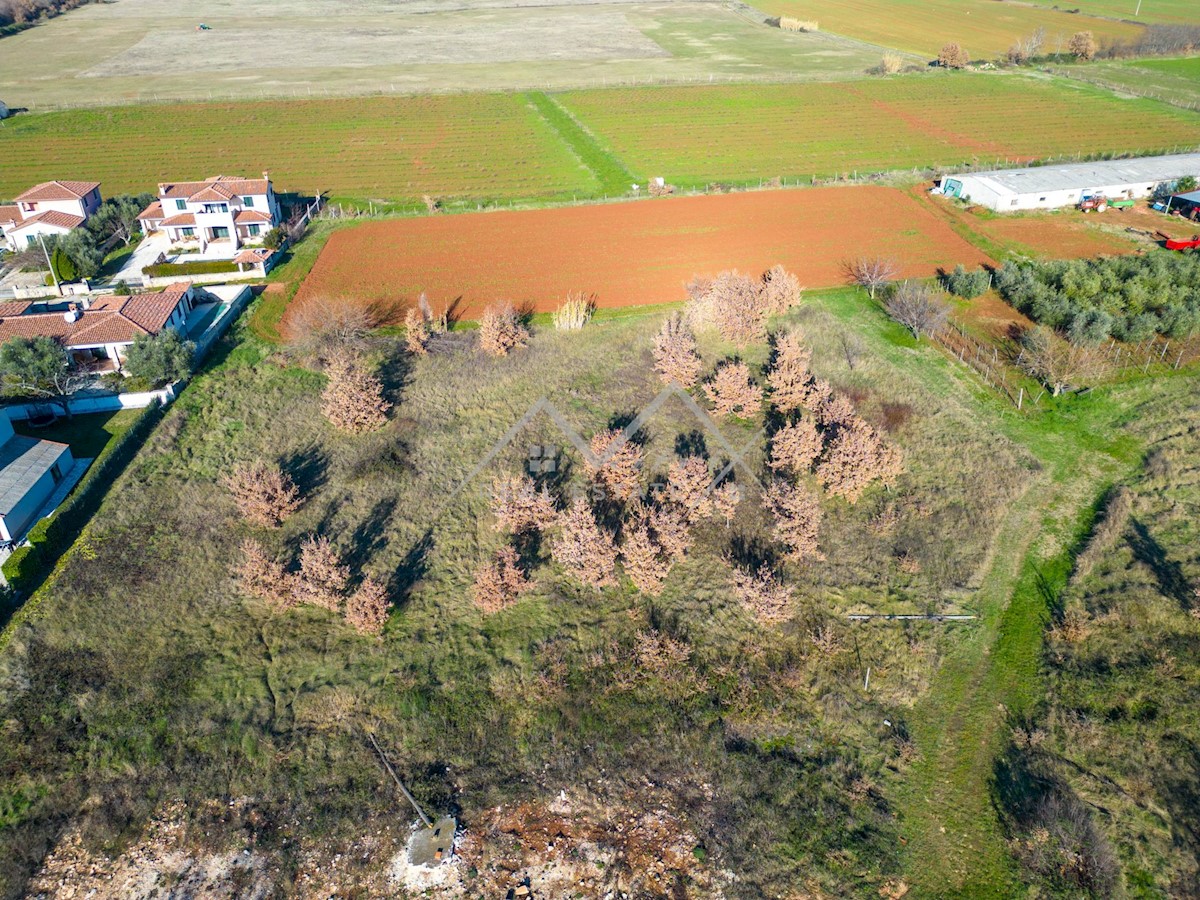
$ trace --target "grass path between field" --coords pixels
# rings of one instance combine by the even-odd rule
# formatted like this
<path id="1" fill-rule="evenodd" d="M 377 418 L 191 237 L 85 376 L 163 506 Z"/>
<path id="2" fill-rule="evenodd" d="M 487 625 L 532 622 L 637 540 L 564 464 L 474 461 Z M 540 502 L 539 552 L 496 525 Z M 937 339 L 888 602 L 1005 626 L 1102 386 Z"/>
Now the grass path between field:
<path id="1" fill-rule="evenodd" d="M 554 98 L 544 92 L 529 92 L 525 96 L 551 128 L 555 130 L 564 142 L 599 182 L 601 194 L 608 196 L 627 196 L 631 185 L 636 180 L 619 159 L 603 148 L 590 132 Z"/>
<path id="2" fill-rule="evenodd" d="M 905 876 L 917 897 L 1010 897 L 1019 892 L 1018 875 L 992 802 L 993 767 L 1006 742 L 1012 719 L 1030 714 L 1045 695 L 1039 658 L 1052 604 L 1070 576 L 1074 548 L 1087 530 L 1097 503 L 1107 488 L 1136 465 L 1141 453 L 1139 440 L 1116 426 L 1137 394 L 1164 388 L 1148 384 L 1099 390 L 1084 397 L 1066 399 L 1040 413 L 1018 413 L 1007 401 L 979 386 L 972 392 L 984 415 L 997 422 L 1010 438 L 1029 449 L 1042 467 L 1011 509 L 994 542 L 995 549 L 968 604 L 978 617 L 977 626 L 942 664 L 928 693 L 906 719 L 920 753 L 917 763 L 895 784 L 892 794 L 904 839 Z M 975 380 L 971 373 L 947 360 L 938 366 L 938 351 L 918 346 L 897 330 L 890 343 L 879 341 L 875 350 L 900 364 L 916 350 L 934 364 L 908 367 L 931 393 L 954 403 L 947 389 L 948 380 Z M 831 307 L 843 320 L 863 322 L 865 316 L 884 318 L 881 311 L 849 297 Z M 857 329 L 859 334 L 888 333 L 886 323 Z M 1178 380 L 1165 388 L 1180 390 L 1189 382 Z"/>

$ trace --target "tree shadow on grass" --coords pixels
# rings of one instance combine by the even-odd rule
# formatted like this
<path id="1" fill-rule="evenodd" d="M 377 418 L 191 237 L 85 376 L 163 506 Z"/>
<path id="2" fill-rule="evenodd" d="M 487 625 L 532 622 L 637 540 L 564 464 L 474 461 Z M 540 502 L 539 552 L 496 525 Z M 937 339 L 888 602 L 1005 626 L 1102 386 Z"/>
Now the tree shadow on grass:
<path id="1" fill-rule="evenodd" d="M 1179 563 L 1169 558 L 1165 550 L 1144 524 L 1136 519 L 1130 519 L 1131 531 L 1129 541 L 1134 557 L 1148 567 L 1156 580 L 1160 593 L 1176 601 L 1185 611 L 1191 609 L 1195 596 L 1192 588 Z"/>
<path id="2" fill-rule="evenodd" d="M 282 469 L 290 478 L 302 495 L 307 496 L 319 490 L 326 482 L 328 457 L 318 445 L 312 444 L 306 447 L 292 452 L 283 457 L 280 463 Z"/>
<path id="3" fill-rule="evenodd" d="M 397 505 L 397 499 L 389 497 L 378 501 L 367 516 L 354 530 L 351 536 L 351 555 L 356 567 L 360 567 L 387 544 L 387 528 Z"/>
<path id="4" fill-rule="evenodd" d="M 413 590 L 428 572 L 428 557 L 434 546 L 432 529 L 427 529 L 409 549 L 391 577 L 388 586 L 388 592 L 391 597 L 395 598 L 392 605 L 393 611 L 398 611 L 407 605 Z"/>

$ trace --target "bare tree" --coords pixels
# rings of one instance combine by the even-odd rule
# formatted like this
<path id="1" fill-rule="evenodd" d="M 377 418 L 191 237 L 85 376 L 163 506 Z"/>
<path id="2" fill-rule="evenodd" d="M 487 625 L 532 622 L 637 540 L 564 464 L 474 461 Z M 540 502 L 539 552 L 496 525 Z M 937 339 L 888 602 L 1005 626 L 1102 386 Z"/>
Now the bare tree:
<path id="1" fill-rule="evenodd" d="M 800 408 L 808 403 L 811 398 L 812 375 L 809 368 L 813 352 L 805 345 L 802 332 L 795 330 L 776 334 L 774 342 L 774 358 L 771 370 L 767 378 L 771 402 L 781 412 L 788 413 Z"/>
<path id="2" fill-rule="evenodd" d="M 512 605 L 533 586 L 520 566 L 518 554 L 512 547 L 507 546 L 500 549 L 492 560 L 482 565 L 477 571 L 472 591 L 475 604 L 485 615 L 495 613 Z"/>
<path id="3" fill-rule="evenodd" d="M 1061 338 L 1048 328 L 1039 326 L 1024 330 L 1019 340 L 1020 352 L 1018 363 L 1023 370 L 1046 386 L 1053 396 L 1058 396 L 1067 388 L 1087 386 L 1102 376 L 1106 367 L 1103 355 L 1095 348 L 1082 344 L 1076 344 Z"/>
<path id="4" fill-rule="evenodd" d="M 1068 51 L 1078 59 L 1088 61 L 1092 60 L 1095 56 L 1098 48 L 1093 33 L 1089 31 L 1080 31 L 1073 35 L 1068 45 Z"/>
<path id="5" fill-rule="evenodd" d="M 614 583 L 612 577 L 618 554 L 612 537 L 597 524 L 592 507 L 584 497 L 576 498 L 559 520 L 560 534 L 551 546 L 551 555 L 571 576 L 586 585 L 601 587 Z"/>
<path id="6" fill-rule="evenodd" d="M 781 315 L 800 303 L 804 289 L 795 275 L 786 271 L 782 265 L 777 264 L 763 274 L 760 289 L 760 301 L 763 313 L 767 315 Z"/>
<path id="7" fill-rule="evenodd" d="M 900 271 L 899 265 L 894 259 L 882 257 L 859 257 L 843 263 L 843 269 L 849 282 L 866 288 L 873 300 L 878 289 L 892 281 Z"/>
<path id="8" fill-rule="evenodd" d="M 693 536 L 684 512 L 676 507 L 663 505 L 653 508 L 650 513 L 650 526 L 659 545 L 670 558 L 677 559 L 685 557 L 693 544 Z"/>
<path id="9" fill-rule="evenodd" d="M 888 290 L 884 303 L 888 314 L 895 320 L 910 330 L 918 339 L 923 335 L 932 337 L 944 328 L 949 318 L 951 308 L 942 292 L 923 284 L 911 282 L 905 282 Z"/>
<path id="10" fill-rule="evenodd" d="M 322 394 L 322 412 L 335 427 L 351 433 L 358 434 L 377 429 L 387 421 L 386 414 L 393 404 L 384 399 L 382 383 L 367 367 L 362 358 L 342 352 L 331 359 L 326 371 L 328 382 Z"/>
<path id="11" fill-rule="evenodd" d="M 365 304 L 342 298 L 316 296 L 291 306 L 284 321 L 285 329 L 292 350 L 320 361 L 328 360 L 336 356 L 356 355 L 366 348 L 371 330 L 390 320 L 397 311 L 394 304 L 386 303 Z"/>
<path id="12" fill-rule="evenodd" d="M 664 555 L 663 548 L 657 543 L 646 520 L 642 519 L 626 528 L 620 551 L 622 562 L 626 573 L 640 592 L 653 596 L 661 593 L 663 582 L 670 569 L 670 560 Z"/>
<path id="13" fill-rule="evenodd" d="M 714 406 L 714 411 L 719 415 L 729 417 L 751 418 L 759 413 L 763 395 L 762 389 L 752 381 L 748 365 L 739 361 L 727 361 L 716 370 L 712 378 L 704 387 L 706 394 Z"/>
<path id="14" fill-rule="evenodd" d="M 497 528 L 517 534 L 549 528 L 557 521 L 557 513 L 553 499 L 544 485 L 539 492 L 532 478 L 527 475 L 517 476 L 502 476 L 494 481 L 492 493 L 492 509 Z"/>
<path id="15" fill-rule="evenodd" d="M 715 511 L 724 519 L 727 527 L 731 524 L 741 499 L 741 493 L 736 483 L 730 480 L 725 480 L 711 493 Z"/>
<path id="16" fill-rule="evenodd" d="M 959 69 L 966 68 L 970 61 L 969 55 L 966 50 L 957 43 L 952 42 L 943 46 L 938 56 L 938 64 L 946 68 Z"/>
<path id="17" fill-rule="evenodd" d="M 688 314 L 693 321 L 716 329 L 724 339 L 742 347 L 762 339 L 765 335 L 765 316 L 759 282 L 734 270 L 723 272 L 708 282 L 693 281 L 688 289 L 697 291 L 689 303 Z"/>
<path id="18" fill-rule="evenodd" d="M 696 340 L 686 325 L 681 314 L 677 312 L 667 318 L 654 341 L 655 368 L 664 384 L 676 383 L 685 388 L 691 388 L 698 379 L 702 366 L 697 350 Z"/>
<path id="19" fill-rule="evenodd" d="M 809 471 L 813 462 L 820 454 L 823 447 L 823 437 L 817 430 L 812 420 L 807 417 L 793 423 L 787 424 L 774 433 L 770 442 L 770 466 L 777 471 L 782 471 L 795 475 L 801 475 Z"/>
<path id="20" fill-rule="evenodd" d="M 264 601 L 277 610 L 286 611 L 297 603 L 294 578 L 287 573 L 284 566 L 270 556 L 258 541 L 246 538 L 241 545 L 241 559 L 235 570 L 239 586 L 243 593 Z"/>
<path id="21" fill-rule="evenodd" d="M 793 485 L 784 481 L 774 481 L 764 494 L 764 505 L 774 515 L 773 537 L 787 548 L 787 555 L 792 559 L 823 558 L 818 545 L 818 541 L 822 512 L 818 498 L 802 484 Z"/>
<path id="22" fill-rule="evenodd" d="M 608 497 L 622 502 L 630 499 L 641 491 L 640 476 L 643 459 L 641 449 L 621 431 L 614 429 L 597 432 L 590 442 L 590 449 L 594 459 L 585 460 L 585 466 L 591 479 L 604 490 Z"/>
<path id="23" fill-rule="evenodd" d="M 326 536 L 309 536 L 301 546 L 299 571 L 295 586 L 296 600 L 334 611 L 340 609 L 349 581 L 350 569 L 341 562 Z"/>
<path id="24" fill-rule="evenodd" d="M 734 592 L 742 604 L 763 624 L 774 625 L 787 620 L 791 616 L 792 592 L 787 586 L 780 582 L 772 571 L 765 565 L 752 571 L 731 564 Z"/>
<path id="25" fill-rule="evenodd" d="M 886 442 L 880 433 L 857 417 L 852 423 L 837 430 L 827 445 L 825 453 L 815 471 L 817 477 L 830 495 L 843 497 L 851 503 L 856 503 L 868 485 L 877 480 L 887 485 L 892 484 L 903 471 L 903 458 L 897 449 Z"/>
<path id="26" fill-rule="evenodd" d="M 346 600 L 345 619 L 361 635 L 380 635 L 388 617 L 389 604 L 386 589 L 381 583 L 366 577 L 358 587 Z"/>
<path id="27" fill-rule="evenodd" d="M 514 350 L 525 347 L 528 342 L 530 335 L 513 305 L 509 304 L 489 306 L 480 318 L 479 339 L 481 349 L 490 355 L 501 357 L 506 356 Z"/>
<path id="28" fill-rule="evenodd" d="M 405 314 L 405 335 L 407 350 L 416 355 L 427 355 L 427 346 L 431 337 L 429 323 L 418 307 L 410 307 Z"/>
<path id="29" fill-rule="evenodd" d="M 690 456 L 684 459 L 672 461 L 668 470 L 667 481 L 662 500 L 673 505 L 683 512 L 685 518 L 691 525 L 714 514 L 714 508 L 711 493 L 712 477 L 707 462 L 700 456 Z"/>
<path id="30" fill-rule="evenodd" d="M 301 501 L 299 492 L 288 475 L 276 464 L 259 460 L 248 464 L 237 466 L 221 480 L 232 496 L 241 516 L 252 524 L 275 528 L 300 507 Z"/>

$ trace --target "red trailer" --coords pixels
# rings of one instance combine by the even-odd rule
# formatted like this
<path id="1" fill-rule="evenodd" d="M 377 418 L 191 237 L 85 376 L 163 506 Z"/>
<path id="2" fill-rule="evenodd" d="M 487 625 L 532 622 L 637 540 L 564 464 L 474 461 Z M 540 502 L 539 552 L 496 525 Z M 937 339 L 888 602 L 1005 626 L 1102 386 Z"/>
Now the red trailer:
<path id="1" fill-rule="evenodd" d="M 1193 235 L 1192 239 L 1172 239 L 1168 238 L 1165 242 L 1166 249 L 1173 250 L 1195 249 L 1200 247 L 1200 235 Z"/>

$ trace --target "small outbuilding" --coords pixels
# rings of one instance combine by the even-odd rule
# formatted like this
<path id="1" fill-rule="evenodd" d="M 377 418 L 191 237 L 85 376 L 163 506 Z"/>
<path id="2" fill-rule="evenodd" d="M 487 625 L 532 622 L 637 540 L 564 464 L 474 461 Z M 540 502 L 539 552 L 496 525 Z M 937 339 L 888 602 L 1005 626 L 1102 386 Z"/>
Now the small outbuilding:
<path id="1" fill-rule="evenodd" d="M 1091 196 L 1103 195 L 1111 200 L 1134 199 L 1151 196 L 1163 186 L 1169 187 L 1183 176 L 1200 176 L 1200 153 L 1042 166 L 1017 169 L 947 175 L 940 180 L 939 191 L 997 211 L 1015 211 L 1072 206 Z"/>
<path id="2" fill-rule="evenodd" d="M 50 499 L 56 488 L 69 474 L 75 465 L 69 445 L 53 441 L 40 440 L 15 433 L 8 415 L 0 411 L 0 539 L 6 543 L 20 539 L 34 523 L 38 514 Z"/>
<path id="3" fill-rule="evenodd" d="M 1193 221 L 1200 221 L 1200 189 L 1189 192 L 1176 194 L 1171 197 L 1167 205 L 1167 209 Z"/>

